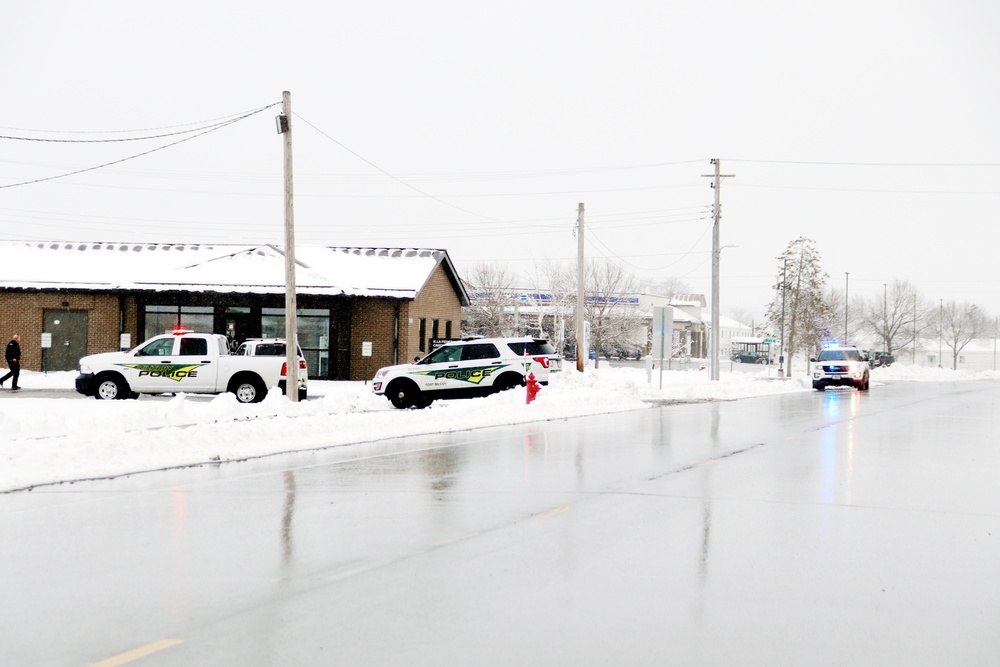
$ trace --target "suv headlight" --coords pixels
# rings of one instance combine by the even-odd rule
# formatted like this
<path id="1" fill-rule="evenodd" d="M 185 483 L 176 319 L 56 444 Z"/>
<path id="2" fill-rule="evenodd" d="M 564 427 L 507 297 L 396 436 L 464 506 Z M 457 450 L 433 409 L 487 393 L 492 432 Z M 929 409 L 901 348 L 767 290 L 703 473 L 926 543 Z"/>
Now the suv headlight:
<path id="1" fill-rule="evenodd" d="M 80 370 L 81 374 L 92 374 L 92 368 L 88 365 L 90 364 L 80 364 Z"/>

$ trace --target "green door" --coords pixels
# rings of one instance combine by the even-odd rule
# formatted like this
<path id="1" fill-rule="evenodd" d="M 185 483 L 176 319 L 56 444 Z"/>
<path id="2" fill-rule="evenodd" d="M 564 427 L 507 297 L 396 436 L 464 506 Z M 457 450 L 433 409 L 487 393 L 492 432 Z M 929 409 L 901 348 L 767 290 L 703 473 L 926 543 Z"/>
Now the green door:
<path id="1" fill-rule="evenodd" d="M 51 335 L 51 348 L 42 348 L 43 371 L 77 371 L 80 357 L 87 356 L 88 312 L 81 310 L 47 310 L 43 314 L 43 332 Z"/>

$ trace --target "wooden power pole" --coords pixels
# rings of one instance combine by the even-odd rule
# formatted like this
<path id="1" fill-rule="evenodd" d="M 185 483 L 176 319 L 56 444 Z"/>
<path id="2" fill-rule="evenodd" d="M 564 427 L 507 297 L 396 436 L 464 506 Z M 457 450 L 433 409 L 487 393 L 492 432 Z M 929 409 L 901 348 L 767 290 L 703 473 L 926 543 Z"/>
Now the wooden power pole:
<path id="1" fill-rule="evenodd" d="M 584 372 L 585 357 L 588 353 L 584 345 L 585 329 L 584 317 L 585 309 L 585 292 L 584 288 L 585 280 L 584 241 L 584 203 L 578 203 L 578 226 L 577 230 L 578 250 L 578 270 L 576 316 L 576 365 L 579 372 Z"/>
<path id="2" fill-rule="evenodd" d="M 283 91 L 282 113 L 278 118 L 278 131 L 283 135 L 284 143 L 283 157 L 284 171 L 284 202 L 285 288 L 285 329 L 286 351 L 286 396 L 293 402 L 298 402 L 298 373 L 299 369 L 297 335 L 297 314 L 293 198 L 292 140 L 291 123 L 291 97 L 289 91 Z"/>

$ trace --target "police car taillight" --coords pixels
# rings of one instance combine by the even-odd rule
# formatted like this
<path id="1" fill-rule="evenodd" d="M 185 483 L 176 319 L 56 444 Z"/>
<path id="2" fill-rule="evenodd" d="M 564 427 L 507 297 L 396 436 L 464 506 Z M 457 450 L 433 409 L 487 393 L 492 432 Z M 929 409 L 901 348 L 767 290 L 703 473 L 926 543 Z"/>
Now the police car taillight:
<path id="1" fill-rule="evenodd" d="M 550 361 L 548 357 L 542 356 L 540 357 L 533 357 L 533 361 L 541 364 L 543 368 L 547 369 L 550 365 Z"/>

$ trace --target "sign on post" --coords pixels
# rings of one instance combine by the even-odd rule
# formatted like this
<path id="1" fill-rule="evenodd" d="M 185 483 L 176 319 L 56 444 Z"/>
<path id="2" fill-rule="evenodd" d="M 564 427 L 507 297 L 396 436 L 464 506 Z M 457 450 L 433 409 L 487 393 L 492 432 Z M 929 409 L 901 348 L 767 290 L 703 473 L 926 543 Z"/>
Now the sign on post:
<path id="1" fill-rule="evenodd" d="M 373 345 L 371 341 L 362 341 L 362 356 L 364 357 L 365 365 L 365 385 L 367 385 L 367 377 L 369 373 L 368 368 L 368 360 L 372 355 L 372 351 Z"/>
<path id="2" fill-rule="evenodd" d="M 652 323 L 653 337 L 652 355 L 660 360 L 659 388 L 662 389 L 663 359 L 669 359 L 672 353 L 673 331 L 673 308 L 669 306 L 654 306 Z"/>
<path id="3" fill-rule="evenodd" d="M 52 348 L 52 333 L 41 333 L 41 348 Z"/>

